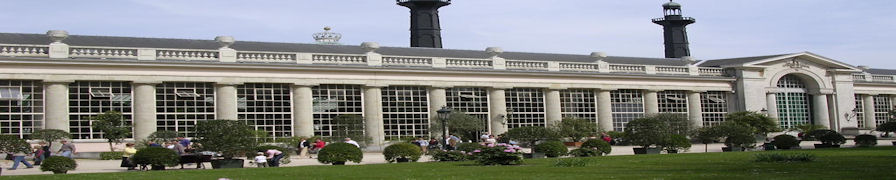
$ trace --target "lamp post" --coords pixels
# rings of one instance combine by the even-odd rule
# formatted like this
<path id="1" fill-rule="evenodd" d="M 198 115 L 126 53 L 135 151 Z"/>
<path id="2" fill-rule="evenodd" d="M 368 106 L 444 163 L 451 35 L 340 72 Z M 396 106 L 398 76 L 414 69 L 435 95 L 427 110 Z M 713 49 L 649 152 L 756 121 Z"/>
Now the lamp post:
<path id="1" fill-rule="evenodd" d="M 453 110 L 444 106 L 441 109 L 437 110 L 438 115 L 441 122 L 441 126 L 443 134 L 443 139 L 442 143 L 446 143 L 442 146 L 442 149 L 446 149 L 448 140 L 447 131 L 447 121 L 450 116 L 450 114 Z"/>

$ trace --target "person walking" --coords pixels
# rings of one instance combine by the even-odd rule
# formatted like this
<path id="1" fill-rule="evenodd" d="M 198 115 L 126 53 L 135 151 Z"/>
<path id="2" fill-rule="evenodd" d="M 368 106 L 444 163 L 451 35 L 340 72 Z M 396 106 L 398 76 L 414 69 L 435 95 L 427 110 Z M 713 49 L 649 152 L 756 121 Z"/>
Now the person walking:
<path id="1" fill-rule="evenodd" d="M 268 155 L 267 156 L 269 167 L 279 167 L 280 161 L 280 159 L 284 157 L 286 155 L 283 152 L 276 149 L 269 149 L 264 153 Z"/>
<path id="2" fill-rule="evenodd" d="M 130 158 L 132 158 L 135 153 L 136 155 L 137 150 L 134 143 L 126 143 L 126 146 L 123 151 L 121 164 L 120 167 L 127 167 L 127 170 L 135 170 L 136 166 L 132 161 L 134 161 Z"/>
<path id="3" fill-rule="evenodd" d="M 31 152 L 24 152 L 20 150 L 21 151 L 15 152 L 13 154 L 13 166 L 7 170 L 16 170 L 20 162 L 26 166 L 28 168 L 33 168 L 33 165 L 27 161 L 26 162 L 25 157 Z"/>
<path id="4" fill-rule="evenodd" d="M 62 140 L 61 143 L 63 144 L 57 153 L 64 157 L 71 158 L 72 158 L 72 156 L 77 154 L 76 148 L 73 143 L 66 141 L 68 140 Z"/>
<path id="5" fill-rule="evenodd" d="M 34 157 L 33 160 L 34 161 L 33 165 L 40 165 L 43 159 L 45 158 L 44 153 L 42 146 L 38 145 L 36 145 L 33 147 L 32 156 Z"/>

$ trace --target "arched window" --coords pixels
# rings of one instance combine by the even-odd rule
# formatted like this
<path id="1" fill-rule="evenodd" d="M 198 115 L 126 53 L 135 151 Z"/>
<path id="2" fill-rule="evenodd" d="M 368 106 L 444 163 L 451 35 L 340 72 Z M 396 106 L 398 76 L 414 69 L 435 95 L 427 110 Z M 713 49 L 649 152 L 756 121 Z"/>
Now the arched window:
<path id="1" fill-rule="evenodd" d="M 802 80 L 794 75 L 785 75 L 778 80 L 777 85 L 779 91 L 776 95 L 778 115 L 781 128 L 791 128 L 803 124 L 811 123 L 811 110 L 809 98 L 806 87 Z"/>

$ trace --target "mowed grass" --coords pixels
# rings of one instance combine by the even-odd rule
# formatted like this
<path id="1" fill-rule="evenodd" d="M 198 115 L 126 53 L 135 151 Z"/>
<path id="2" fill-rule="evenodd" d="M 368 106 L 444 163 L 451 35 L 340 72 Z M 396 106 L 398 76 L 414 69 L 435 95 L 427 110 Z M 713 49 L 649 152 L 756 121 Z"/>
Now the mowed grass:
<path id="1" fill-rule="evenodd" d="M 896 179 L 896 147 L 877 147 L 873 148 L 849 148 L 835 149 L 775 151 L 782 153 L 791 153 L 802 152 L 816 155 L 817 159 L 813 162 L 797 163 L 767 163 L 753 162 L 753 154 L 771 152 L 743 152 L 616 156 L 604 157 L 591 157 L 585 167 L 554 167 L 555 159 L 526 159 L 523 166 L 479 166 L 471 162 L 427 162 L 392 164 L 337 166 L 328 165 L 295 167 L 203 170 L 176 170 L 149 172 L 97 173 L 85 174 L 14 176 L 1 177 L 3 179 L 79 179 L 83 180 L 122 179 L 132 180 L 143 179 L 215 179 L 220 178 L 243 179 L 424 179 L 428 180 L 433 179 Z"/>

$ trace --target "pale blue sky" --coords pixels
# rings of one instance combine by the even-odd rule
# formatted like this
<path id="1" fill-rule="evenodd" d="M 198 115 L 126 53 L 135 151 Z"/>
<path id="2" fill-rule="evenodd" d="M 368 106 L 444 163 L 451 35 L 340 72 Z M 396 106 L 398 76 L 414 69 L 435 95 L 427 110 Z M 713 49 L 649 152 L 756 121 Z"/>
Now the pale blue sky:
<path id="1" fill-rule="evenodd" d="M 0 24 L 0 32 L 29 33 L 43 33 L 50 29 L 68 30 L 70 34 L 170 38 L 211 39 L 219 35 L 232 35 L 238 40 L 313 43 L 311 35 L 325 26 L 332 26 L 335 31 L 343 34 L 342 44 L 359 44 L 365 41 L 377 42 L 384 46 L 408 46 L 408 10 L 389 0 L 316 0 L 273 1 L 197 0 L 45 0 L 4 0 L 0 13 L 5 22 Z M 688 26 L 692 55 L 700 60 L 810 51 L 837 60 L 856 65 L 869 65 L 876 68 L 896 69 L 894 54 L 896 47 L 896 2 L 889 0 L 762 0 L 740 1 L 702 0 L 681 0 L 684 15 L 696 18 L 698 23 Z M 441 9 L 444 48 L 482 50 L 490 46 L 502 47 L 506 51 L 587 54 L 594 51 L 602 51 L 614 56 L 663 57 L 662 27 L 651 23 L 650 19 L 662 16 L 661 4 L 667 2 L 663 0 L 620 1 L 616 0 L 566 0 L 558 1 L 536 0 L 455 0 L 452 5 Z"/>

